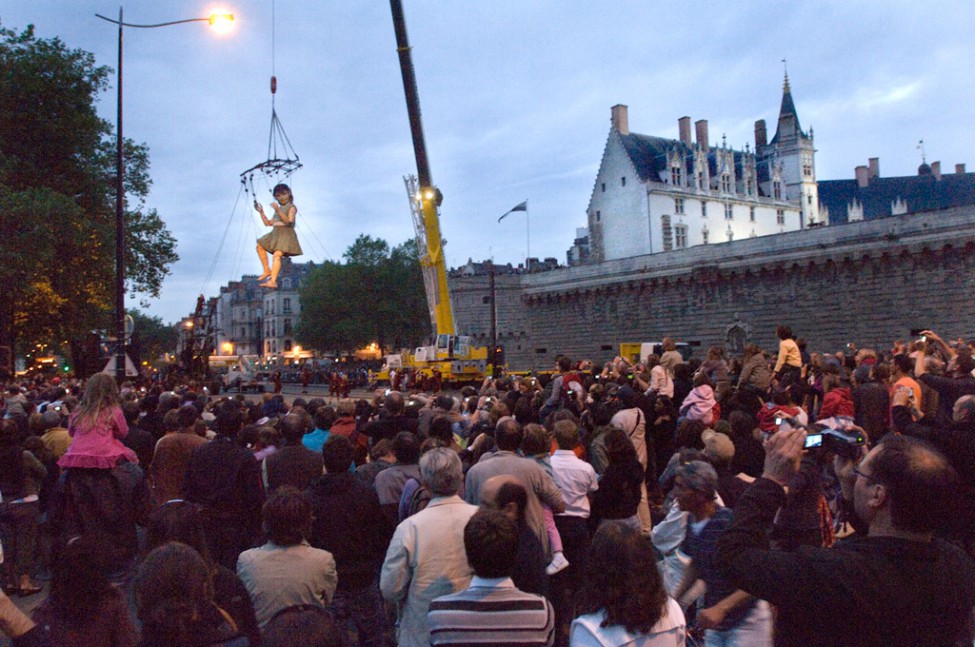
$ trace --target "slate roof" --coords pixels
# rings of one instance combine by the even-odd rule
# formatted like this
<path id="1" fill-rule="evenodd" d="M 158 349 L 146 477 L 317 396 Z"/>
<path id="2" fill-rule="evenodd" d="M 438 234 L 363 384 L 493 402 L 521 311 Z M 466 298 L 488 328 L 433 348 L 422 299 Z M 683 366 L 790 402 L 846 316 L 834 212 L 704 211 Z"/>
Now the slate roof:
<path id="1" fill-rule="evenodd" d="M 819 202 L 828 208 L 830 224 L 846 223 L 848 219 L 847 207 L 855 198 L 862 206 L 865 220 L 891 216 L 891 205 L 900 197 L 907 205 L 907 213 L 945 209 L 952 207 L 975 204 L 975 173 L 953 174 L 943 174 L 939 181 L 932 175 L 924 175 L 900 177 L 884 177 L 873 179 L 867 187 L 859 187 L 856 180 L 827 180 L 818 182 Z"/>
<path id="2" fill-rule="evenodd" d="M 669 177 L 670 171 L 668 156 L 675 148 L 679 149 L 684 159 L 684 170 L 688 177 L 693 177 L 693 154 L 697 149 L 678 140 L 632 133 L 620 136 L 623 146 L 642 181 L 649 182 L 662 183 L 660 174 L 665 173 L 664 177 Z M 714 177 L 719 174 L 716 148 L 711 147 L 707 154 L 710 176 Z M 745 154 L 740 151 L 733 151 L 737 177 L 741 177 L 741 170 Z"/>

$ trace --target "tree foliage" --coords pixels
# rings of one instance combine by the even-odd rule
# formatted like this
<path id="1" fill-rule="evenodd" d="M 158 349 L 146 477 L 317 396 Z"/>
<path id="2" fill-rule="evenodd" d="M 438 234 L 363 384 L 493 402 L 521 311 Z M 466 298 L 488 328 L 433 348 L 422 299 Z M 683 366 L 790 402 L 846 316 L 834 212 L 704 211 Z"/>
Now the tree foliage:
<path id="1" fill-rule="evenodd" d="M 166 353 L 171 352 L 176 348 L 179 334 L 175 326 L 163 322 L 161 318 L 147 315 L 137 310 L 132 310 L 129 314 L 133 317 L 134 327 L 129 347 L 130 355 L 135 362 L 147 361 L 153 363 Z"/>
<path id="2" fill-rule="evenodd" d="M 114 128 L 96 114 L 95 101 L 107 87 L 110 68 L 96 65 L 92 53 L 69 48 L 58 39 L 38 39 L 31 26 L 20 33 L 0 28 L 0 235 L 6 243 L 0 252 L 0 347 L 19 337 L 28 343 L 45 338 L 58 341 L 77 339 L 92 329 L 110 329 L 114 307 L 115 223 L 115 154 Z M 157 296 L 172 263 L 176 261 L 175 241 L 156 211 L 145 207 L 145 199 L 150 185 L 148 148 L 125 140 L 126 288 L 148 296 Z"/>
<path id="3" fill-rule="evenodd" d="M 415 243 L 411 240 L 391 250 L 386 241 L 362 234 L 343 255 L 345 263 L 327 262 L 313 272 L 306 280 L 300 291 L 302 309 L 296 332 L 297 339 L 304 346 L 326 352 L 355 350 L 375 341 L 382 349 L 414 346 L 430 334 L 429 314 L 425 302 L 422 277 Z"/>

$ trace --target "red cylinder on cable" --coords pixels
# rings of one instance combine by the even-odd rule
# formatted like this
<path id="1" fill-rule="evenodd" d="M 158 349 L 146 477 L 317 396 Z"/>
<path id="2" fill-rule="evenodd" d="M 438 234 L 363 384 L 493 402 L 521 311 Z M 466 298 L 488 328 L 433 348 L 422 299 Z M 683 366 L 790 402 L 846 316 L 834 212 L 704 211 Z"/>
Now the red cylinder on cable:
<path id="1" fill-rule="evenodd" d="M 276 94 L 276 90 L 277 86 L 276 76 L 272 76 L 271 79 L 271 90 L 272 94 Z"/>

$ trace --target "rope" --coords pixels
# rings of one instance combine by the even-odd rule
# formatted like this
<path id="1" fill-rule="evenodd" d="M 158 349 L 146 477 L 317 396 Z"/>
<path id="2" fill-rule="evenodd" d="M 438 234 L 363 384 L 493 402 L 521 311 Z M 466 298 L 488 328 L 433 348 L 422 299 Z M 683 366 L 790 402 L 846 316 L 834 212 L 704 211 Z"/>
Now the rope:
<path id="1" fill-rule="evenodd" d="M 240 201 L 241 193 L 246 192 L 246 186 L 243 186 L 239 191 L 225 229 L 213 258 L 211 265 L 201 288 L 200 293 L 204 295 L 206 286 L 208 285 L 213 275 L 218 260 L 231 225 L 233 221 L 238 205 Z"/>

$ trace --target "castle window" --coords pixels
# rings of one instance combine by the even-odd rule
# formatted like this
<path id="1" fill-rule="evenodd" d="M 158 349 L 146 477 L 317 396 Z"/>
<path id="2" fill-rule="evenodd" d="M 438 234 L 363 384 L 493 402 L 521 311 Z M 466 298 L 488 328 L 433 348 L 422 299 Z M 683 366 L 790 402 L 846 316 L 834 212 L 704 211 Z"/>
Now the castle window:
<path id="1" fill-rule="evenodd" d="M 706 245 L 709 241 L 709 232 L 707 228 L 706 227 L 702 229 L 702 243 Z"/>
<path id="2" fill-rule="evenodd" d="M 599 222 L 601 221 L 601 211 L 597 210 L 596 213 L 596 221 Z"/>
<path id="3" fill-rule="evenodd" d="M 678 186 L 682 184 L 681 179 L 680 170 L 680 166 L 671 166 L 671 185 Z"/>
<path id="4" fill-rule="evenodd" d="M 721 188 L 722 192 L 727 193 L 731 193 L 731 180 L 729 174 L 726 173 L 721 175 Z"/>
<path id="5" fill-rule="evenodd" d="M 283 314 L 291 314 L 291 299 L 287 297 L 283 299 Z"/>
<path id="6" fill-rule="evenodd" d="M 605 193 L 606 189 L 606 185 L 605 183 L 601 183 L 601 192 Z"/>
<path id="7" fill-rule="evenodd" d="M 696 183 L 698 189 L 703 189 L 704 187 L 704 179 L 703 172 L 699 171 L 697 174 L 697 179 Z"/>
<path id="8" fill-rule="evenodd" d="M 684 198 L 675 198 L 675 214 L 685 214 L 684 207 Z"/>
<path id="9" fill-rule="evenodd" d="M 733 220 L 733 207 L 731 204 L 727 204 L 724 206 L 725 216 L 725 220 Z"/>
<path id="10" fill-rule="evenodd" d="M 777 224 L 781 226 L 785 226 L 785 213 L 784 209 L 778 209 L 776 213 L 777 213 Z"/>
<path id="11" fill-rule="evenodd" d="M 750 222 L 755 222 L 756 220 L 756 208 L 753 206 L 751 206 L 749 212 L 750 218 Z"/>
<path id="12" fill-rule="evenodd" d="M 678 249 L 682 249 L 687 247 L 687 225 L 679 224 L 674 226 L 675 240 L 675 247 Z"/>
<path id="13" fill-rule="evenodd" d="M 803 164 L 803 172 L 804 176 L 809 177 L 813 176 L 812 175 L 812 169 L 811 165 L 807 164 Z"/>
<path id="14" fill-rule="evenodd" d="M 702 200 L 701 205 L 701 216 L 704 218 L 708 217 L 707 216 L 707 202 Z"/>
<path id="15" fill-rule="evenodd" d="M 773 197 L 776 199 L 782 199 L 782 187 L 780 181 L 774 181 L 773 184 Z"/>
<path id="16" fill-rule="evenodd" d="M 626 177 L 624 176 L 622 177 L 621 178 L 621 184 L 624 188 L 626 185 Z"/>
<path id="17" fill-rule="evenodd" d="M 673 249 L 673 242 L 672 237 L 673 233 L 671 225 L 671 217 L 668 215 L 662 215 L 661 218 L 662 231 L 663 247 L 664 251 L 669 251 Z"/>

